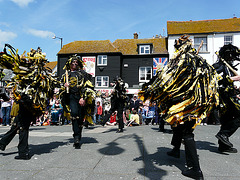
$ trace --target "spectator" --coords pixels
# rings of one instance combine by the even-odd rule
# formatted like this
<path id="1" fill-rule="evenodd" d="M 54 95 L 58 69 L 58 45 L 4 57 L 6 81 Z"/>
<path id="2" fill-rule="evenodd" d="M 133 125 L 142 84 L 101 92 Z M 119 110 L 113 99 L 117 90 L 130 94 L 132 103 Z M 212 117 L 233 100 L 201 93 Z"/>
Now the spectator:
<path id="1" fill-rule="evenodd" d="M 130 104 L 130 108 L 131 112 L 134 110 L 136 110 L 138 112 L 139 105 L 139 101 L 136 95 L 135 94 L 132 100 L 131 98 Z"/>
<path id="2" fill-rule="evenodd" d="M 49 104 L 50 108 L 54 105 L 56 100 L 57 100 L 56 95 L 54 95 L 53 98 L 50 99 Z"/>
<path id="3" fill-rule="evenodd" d="M 110 118 L 110 122 L 106 122 L 107 125 L 114 126 L 118 123 L 116 121 L 117 111 L 115 111 L 115 112 L 111 114 Z"/>
<path id="4" fill-rule="evenodd" d="M 142 106 L 139 107 L 138 115 L 139 113 L 140 122 L 141 124 L 145 123 L 146 118 L 146 114 L 147 110 Z"/>
<path id="5" fill-rule="evenodd" d="M 58 99 L 56 99 L 54 104 L 52 105 L 51 110 L 51 125 L 57 125 L 59 122 L 59 116 L 62 115 L 63 111 L 63 108 L 61 104 L 60 104 Z"/>
<path id="6" fill-rule="evenodd" d="M 146 125 L 147 125 L 152 122 L 154 121 L 155 115 L 155 107 L 153 105 L 149 105 L 151 106 L 148 106 L 148 109 L 146 119 Z"/>
<path id="7" fill-rule="evenodd" d="M 102 105 L 103 107 L 103 111 L 104 115 L 107 114 L 111 107 L 111 100 L 110 102 L 111 97 L 110 97 L 108 92 L 107 91 L 103 97 L 103 105 Z"/>
<path id="8" fill-rule="evenodd" d="M 6 98 L 2 97 L 1 101 L 1 105 L 2 119 L 3 119 L 2 124 L 4 126 L 9 126 L 10 124 L 10 115 L 12 103 L 12 101 L 8 94 L 8 91 L 6 91 L 5 94 L 6 94 Z"/>
<path id="9" fill-rule="evenodd" d="M 46 109 L 44 113 L 41 117 L 42 125 L 45 126 L 50 125 L 50 117 L 48 109 L 47 111 Z"/>
<path id="10" fill-rule="evenodd" d="M 102 110 L 102 106 L 100 105 L 100 101 L 97 101 L 97 105 L 96 109 L 97 109 L 96 115 L 96 119 L 97 123 L 101 123 Z"/>
<path id="11" fill-rule="evenodd" d="M 129 121 L 127 126 L 131 126 L 129 125 L 134 126 L 139 126 L 140 124 L 139 119 L 139 115 L 138 115 L 136 110 L 133 110 L 133 115 L 132 113 L 131 117 L 130 121 Z"/>

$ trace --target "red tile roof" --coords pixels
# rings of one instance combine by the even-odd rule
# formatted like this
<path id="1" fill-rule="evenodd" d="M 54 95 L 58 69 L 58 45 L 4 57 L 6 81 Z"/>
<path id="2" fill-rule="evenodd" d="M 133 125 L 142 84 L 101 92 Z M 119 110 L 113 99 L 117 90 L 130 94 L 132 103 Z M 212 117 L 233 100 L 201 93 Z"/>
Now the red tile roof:
<path id="1" fill-rule="evenodd" d="M 167 21 L 167 25 L 168 35 L 172 35 L 191 34 L 199 34 L 206 33 L 223 32 L 221 33 L 228 32 L 240 32 L 240 18 L 233 18 L 229 19 L 224 19 L 212 20 L 192 21 Z"/>
<path id="2" fill-rule="evenodd" d="M 50 62 L 45 65 L 45 67 L 49 67 L 52 71 L 53 69 L 53 68 L 57 66 L 57 61 L 53 61 L 55 62 Z"/>

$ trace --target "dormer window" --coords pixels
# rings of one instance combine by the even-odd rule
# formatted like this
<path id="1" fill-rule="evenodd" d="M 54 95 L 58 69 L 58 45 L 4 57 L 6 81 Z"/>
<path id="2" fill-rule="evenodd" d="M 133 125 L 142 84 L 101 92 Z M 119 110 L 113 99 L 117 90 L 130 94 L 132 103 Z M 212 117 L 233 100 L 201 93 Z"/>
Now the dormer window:
<path id="1" fill-rule="evenodd" d="M 150 54 L 150 45 L 139 45 L 139 54 Z"/>

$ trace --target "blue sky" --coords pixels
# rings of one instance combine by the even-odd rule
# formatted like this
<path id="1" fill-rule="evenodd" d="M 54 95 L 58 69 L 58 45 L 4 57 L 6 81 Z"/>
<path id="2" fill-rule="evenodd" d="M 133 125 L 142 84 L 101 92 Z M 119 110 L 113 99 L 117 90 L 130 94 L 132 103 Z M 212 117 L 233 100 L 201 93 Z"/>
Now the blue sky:
<path id="1" fill-rule="evenodd" d="M 19 55 L 25 51 L 29 52 L 31 48 L 36 49 L 39 45 L 46 54 L 49 61 L 57 61 L 56 55 L 60 49 L 60 39 L 52 39 L 53 35 L 63 38 L 63 45 L 74 41 L 83 40 L 109 40 L 113 42 L 117 39 L 129 39 L 133 38 L 133 32 L 139 33 L 139 38 L 150 38 L 156 35 L 167 35 L 167 21 L 182 21 L 197 20 L 220 19 L 226 19 L 234 17 L 232 16 L 240 17 L 240 0 L 203 0 L 199 1 L 181 0 L 183 1 L 175 0 L 164 1 L 160 0 L 0 0 L 0 50 L 1 52 L 5 43 L 11 44 L 14 48 L 19 49 Z"/>

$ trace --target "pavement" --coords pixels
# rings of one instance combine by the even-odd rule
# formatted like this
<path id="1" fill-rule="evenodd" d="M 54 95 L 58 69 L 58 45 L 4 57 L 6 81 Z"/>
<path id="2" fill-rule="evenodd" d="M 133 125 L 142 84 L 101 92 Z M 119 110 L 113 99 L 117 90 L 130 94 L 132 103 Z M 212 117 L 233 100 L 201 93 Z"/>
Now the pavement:
<path id="1" fill-rule="evenodd" d="M 87 129 L 83 129 L 83 136 L 81 142 L 81 149 L 73 149 L 73 142 L 71 125 L 66 125 L 62 126 L 44 126 L 30 127 L 29 147 L 31 156 L 31 160 L 15 160 L 14 158 L 17 154 L 18 134 L 7 147 L 5 151 L 0 151 L 0 180 L 12 179 L 23 180 L 40 179 L 55 180 L 153 180 L 188 180 L 180 173 L 184 169 L 185 162 L 184 145 L 181 146 L 181 151 L 180 158 L 167 157 L 166 152 L 170 151 L 172 147 L 170 143 L 172 136 L 169 125 L 165 125 L 167 132 L 158 132 L 158 126 L 152 126 L 144 125 L 137 127 L 125 127 L 123 133 L 115 133 L 118 127 L 106 126 L 108 127 L 96 126 Z M 217 140 L 215 136 L 221 126 L 217 125 L 209 125 L 207 126 L 199 126 L 194 130 L 198 156 L 199 154 L 201 168 L 203 172 L 205 180 L 240 180 L 240 173 L 239 169 L 240 165 L 240 144 L 239 142 L 240 134 L 239 130 L 229 139 L 239 151 L 239 153 L 231 154 L 223 153 L 219 153 L 217 149 Z M 9 127 L 0 127 L 0 137 L 11 128 Z"/>

